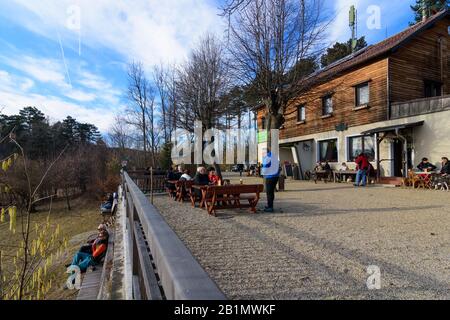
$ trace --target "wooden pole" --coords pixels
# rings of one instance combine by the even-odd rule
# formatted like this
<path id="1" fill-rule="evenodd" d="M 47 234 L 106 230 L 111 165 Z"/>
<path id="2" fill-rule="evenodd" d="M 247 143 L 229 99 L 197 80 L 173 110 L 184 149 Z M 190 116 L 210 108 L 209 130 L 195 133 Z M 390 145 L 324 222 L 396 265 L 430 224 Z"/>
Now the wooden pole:
<path id="1" fill-rule="evenodd" d="M 151 203 L 153 206 L 154 201 L 154 197 L 153 182 L 153 167 L 151 167 L 150 172 L 150 183 L 151 187 L 150 185 L 151 193 Z"/>

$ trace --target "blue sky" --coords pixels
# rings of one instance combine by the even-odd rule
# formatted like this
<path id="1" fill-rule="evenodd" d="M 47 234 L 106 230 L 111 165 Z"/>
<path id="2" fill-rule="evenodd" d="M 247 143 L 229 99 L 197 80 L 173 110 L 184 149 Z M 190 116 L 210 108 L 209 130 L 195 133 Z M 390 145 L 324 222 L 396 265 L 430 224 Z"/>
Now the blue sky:
<path id="1" fill-rule="evenodd" d="M 222 35 L 226 24 L 218 15 L 219 0 L 140 0 L 130 1 L 108 0 L 0 0 L 0 111 L 12 115 L 25 106 L 36 106 L 49 116 L 52 121 L 60 120 L 70 115 L 81 121 L 96 124 L 102 132 L 106 133 L 115 115 L 125 109 L 126 65 L 133 60 L 142 61 L 147 70 L 160 63 L 179 63 L 183 61 L 200 36 L 207 31 Z M 329 42 L 347 40 L 350 35 L 348 24 L 348 9 L 353 3 L 358 8 L 358 36 L 365 35 L 371 45 L 406 28 L 413 17 L 409 6 L 414 0 L 387 1 L 349 0 L 325 0 L 325 9 L 334 19 L 329 28 Z M 376 21 L 371 18 L 380 11 L 380 23 L 371 26 L 366 23 Z"/>

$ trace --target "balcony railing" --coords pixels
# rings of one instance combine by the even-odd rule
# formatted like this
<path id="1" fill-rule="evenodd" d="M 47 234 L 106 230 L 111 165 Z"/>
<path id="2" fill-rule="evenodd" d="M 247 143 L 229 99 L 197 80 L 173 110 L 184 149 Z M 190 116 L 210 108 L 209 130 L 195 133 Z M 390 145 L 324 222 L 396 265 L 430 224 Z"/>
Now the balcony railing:
<path id="1" fill-rule="evenodd" d="M 391 119 L 403 118 L 406 117 L 419 115 L 437 112 L 446 110 L 450 110 L 450 94 L 445 96 L 436 97 L 430 98 L 426 98 L 391 104 Z"/>

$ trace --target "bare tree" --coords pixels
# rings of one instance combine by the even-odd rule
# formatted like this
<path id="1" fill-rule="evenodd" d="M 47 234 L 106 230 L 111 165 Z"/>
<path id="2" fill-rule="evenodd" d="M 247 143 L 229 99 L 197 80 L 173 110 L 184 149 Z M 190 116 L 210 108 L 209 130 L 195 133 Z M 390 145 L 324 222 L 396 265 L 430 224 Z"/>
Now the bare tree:
<path id="1" fill-rule="evenodd" d="M 133 147 L 134 137 L 133 138 L 134 133 L 132 128 L 128 125 L 126 119 L 120 115 L 116 115 L 114 122 L 109 131 L 108 135 L 108 139 L 111 145 L 118 148 L 122 150 L 128 149 Z"/>
<path id="2" fill-rule="evenodd" d="M 233 74 L 238 82 L 248 87 L 260 98 L 260 102 L 266 106 L 268 115 L 267 120 L 267 129 L 278 129 L 284 124 L 284 113 L 289 102 L 308 90 L 308 74 L 296 68 L 299 62 L 316 57 L 324 48 L 323 44 L 326 26 L 323 16 L 322 0 L 258 0 L 248 1 L 230 0 L 225 5 L 222 12 L 230 18 L 230 42 L 228 46 L 231 57 Z M 270 149 L 271 139 L 267 143 Z"/>
<path id="3" fill-rule="evenodd" d="M 144 73 L 143 64 L 136 62 L 132 62 L 128 68 L 128 98 L 132 104 L 128 109 L 128 114 L 127 123 L 138 128 L 141 133 L 142 141 L 142 145 L 144 153 L 144 162 L 147 163 L 147 145 L 148 147 L 147 117 L 149 113 L 149 109 L 153 107 L 154 99 L 154 94 L 151 86 Z"/>
<path id="4" fill-rule="evenodd" d="M 153 68 L 153 74 L 154 82 L 158 92 L 159 98 L 160 107 L 161 115 L 160 123 L 163 131 L 163 135 L 164 143 L 169 143 L 173 129 L 172 124 L 172 115 L 171 117 L 172 110 L 171 110 L 173 103 L 171 103 L 171 85 L 173 71 L 168 67 L 162 64 Z"/>
<path id="5" fill-rule="evenodd" d="M 224 57 L 223 45 L 213 35 L 207 35 L 200 40 L 198 47 L 194 49 L 185 65 L 178 71 L 178 79 L 176 84 L 177 96 L 177 126 L 193 132 L 194 128 L 194 123 L 197 119 L 202 122 L 204 131 L 218 124 L 220 118 L 225 112 L 226 106 L 221 102 L 221 98 L 227 90 L 229 82 L 228 75 L 227 64 Z"/>

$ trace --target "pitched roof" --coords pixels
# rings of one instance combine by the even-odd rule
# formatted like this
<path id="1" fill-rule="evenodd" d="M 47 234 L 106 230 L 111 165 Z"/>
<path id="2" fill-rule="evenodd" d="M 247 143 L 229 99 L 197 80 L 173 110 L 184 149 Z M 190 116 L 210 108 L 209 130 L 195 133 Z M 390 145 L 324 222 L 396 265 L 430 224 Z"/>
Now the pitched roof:
<path id="1" fill-rule="evenodd" d="M 313 86 L 316 81 L 323 80 L 324 77 L 333 76 L 361 64 L 391 52 L 395 50 L 423 31 L 433 26 L 433 24 L 450 15 L 450 9 L 444 9 L 426 20 L 409 27 L 401 32 L 382 41 L 376 44 L 368 46 L 349 55 L 315 72 L 308 77 L 305 81 L 312 81 L 308 84 Z M 254 107 L 255 110 L 260 109 L 264 104 L 259 105 Z"/>
<path id="2" fill-rule="evenodd" d="M 339 60 L 320 70 L 312 74 L 309 78 L 312 80 L 318 80 L 324 76 L 341 72 L 360 64 L 388 53 L 396 49 L 421 32 L 432 26 L 436 22 L 450 15 L 450 9 L 445 9 L 424 21 L 418 23 L 393 36 L 390 37 L 374 45 L 371 45 L 360 50 L 344 58 Z"/>

